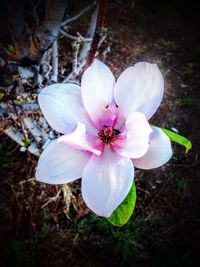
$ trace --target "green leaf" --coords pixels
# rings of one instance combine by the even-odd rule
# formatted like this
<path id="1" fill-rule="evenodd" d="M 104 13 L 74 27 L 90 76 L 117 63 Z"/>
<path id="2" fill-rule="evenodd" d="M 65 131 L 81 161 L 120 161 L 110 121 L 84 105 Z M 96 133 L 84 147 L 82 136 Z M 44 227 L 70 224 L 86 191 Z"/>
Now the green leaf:
<path id="1" fill-rule="evenodd" d="M 28 148 L 29 147 L 31 143 L 30 140 L 29 140 L 26 138 L 22 138 L 22 141 L 24 145 L 24 147 Z"/>
<path id="2" fill-rule="evenodd" d="M 12 53 L 15 51 L 13 50 L 15 50 L 13 45 L 12 44 L 8 44 L 7 47 L 8 51 Z"/>
<path id="3" fill-rule="evenodd" d="M 0 101 L 3 100 L 3 99 L 5 95 L 4 93 L 0 92 Z"/>
<path id="4" fill-rule="evenodd" d="M 115 226 L 121 227 L 127 223 L 134 210 L 136 201 L 136 187 L 134 181 L 133 184 L 128 194 L 122 203 L 117 207 L 109 218 L 107 218 L 109 222 Z"/>
<path id="5" fill-rule="evenodd" d="M 102 27 L 100 29 L 100 33 L 104 34 L 108 32 L 108 28 Z"/>
<path id="6" fill-rule="evenodd" d="M 186 152 L 185 150 L 186 154 L 192 147 L 192 143 L 186 138 L 185 137 L 174 132 L 164 128 L 161 128 L 162 131 L 169 137 L 171 141 L 175 142 L 185 147 L 186 148 Z"/>

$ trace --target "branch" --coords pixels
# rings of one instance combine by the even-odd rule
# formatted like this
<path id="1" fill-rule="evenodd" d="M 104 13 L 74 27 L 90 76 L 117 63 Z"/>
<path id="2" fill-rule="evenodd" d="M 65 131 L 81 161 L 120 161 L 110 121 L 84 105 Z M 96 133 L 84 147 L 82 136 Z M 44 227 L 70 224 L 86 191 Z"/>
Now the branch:
<path id="1" fill-rule="evenodd" d="M 77 36 L 75 36 L 68 33 L 62 29 L 60 29 L 60 32 L 66 37 L 76 41 L 85 42 L 91 42 L 92 40 L 92 38 L 87 38 L 83 37 L 80 33 L 76 33 L 79 35 Z"/>
<path id="2" fill-rule="evenodd" d="M 24 147 L 23 138 L 22 134 L 15 128 L 15 127 L 11 126 L 5 130 L 4 133 L 7 135 L 13 140 L 17 143 L 22 147 Z M 30 153 L 38 157 L 39 157 L 40 153 L 40 151 L 37 147 L 35 143 L 32 143 L 27 149 Z"/>
<path id="3" fill-rule="evenodd" d="M 57 40 L 56 40 L 53 45 L 52 50 L 52 68 L 51 81 L 56 82 L 57 82 L 58 74 L 58 47 Z"/>
<path id="4" fill-rule="evenodd" d="M 61 26 L 64 26 L 78 19 L 79 18 L 88 11 L 94 6 L 96 5 L 97 1 L 93 1 L 92 3 L 80 11 L 79 13 L 72 17 L 67 19 L 63 22 L 62 21 Z"/>
<path id="5" fill-rule="evenodd" d="M 46 12 L 45 17 L 42 24 L 37 25 L 32 31 L 30 36 L 27 32 L 20 41 L 12 58 L 18 61 L 22 61 L 23 59 L 27 59 L 31 62 L 40 63 L 43 55 L 48 49 L 52 47 L 53 44 L 57 37 L 59 30 L 65 11 L 67 4 L 67 0 L 46 0 Z"/>
<path id="6" fill-rule="evenodd" d="M 92 14 L 89 27 L 87 33 L 87 38 L 89 38 L 93 39 L 96 27 L 97 22 L 98 10 L 98 5 Z M 88 43 L 86 43 L 84 44 L 80 53 L 78 61 L 81 63 L 79 64 L 84 64 L 86 59 L 88 55 L 88 53 L 91 47 L 91 44 L 92 42 Z"/>
<path id="7" fill-rule="evenodd" d="M 39 144 L 42 140 L 41 130 L 37 125 L 36 120 L 34 120 L 31 118 L 25 118 L 24 117 L 23 122 L 28 132 L 32 135 L 34 139 L 37 144 L 38 146 Z"/>
<path id="8" fill-rule="evenodd" d="M 20 114 L 15 108 L 12 100 L 10 104 L 14 107 L 9 109 L 6 113 L 6 117 L 4 117 L 4 113 L 0 114 L 0 129 L 7 135 L 21 146 L 21 151 L 25 151 L 27 150 L 31 153 L 36 156 L 40 155 L 42 145 L 49 139 L 53 139 L 49 135 L 50 129 L 44 117 L 41 116 L 41 112 L 34 113 L 33 108 L 29 114 L 21 106 L 22 110 Z"/>
<path id="9" fill-rule="evenodd" d="M 78 72 L 78 54 L 80 46 L 80 43 L 78 43 L 74 42 L 73 44 L 72 42 L 73 56 L 73 65 L 72 63 L 73 67 L 73 73 L 76 75 Z"/>
<path id="10" fill-rule="evenodd" d="M 90 66 L 95 56 L 96 52 L 97 51 L 100 40 L 101 34 L 101 29 L 104 27 L 105 13 L 106 8 L 107 4 L 107 0 L 101 0 L 99 6 L 98 12 L 98 16 L 96 28 L 93 40 L 89 53 L 86 64 L 84 68 L 85 69 L 89 66 Z"/>
<path id="11" fill-rule="evenodd" d="M 88 30 L 87 35 L 88 40 L 90 37 L 91 41 L 89 42 L 85 42 L 83 46 L 79 56 L 77 60 L 78 62 L 78 68 L 76 69 L 76 73 L 74 73 L 74 68 L 72 71 L 62 82 L 63 83 L 65 83 L 73 80 L 74 81 L 76 80 L 77 76 L 81 76 L 79 74 L 81 73 L 87 57 L 89 52 L 94 35 L 96 27 L 98 12 L 98 6 L 97 6 L 92 14 Z"/>

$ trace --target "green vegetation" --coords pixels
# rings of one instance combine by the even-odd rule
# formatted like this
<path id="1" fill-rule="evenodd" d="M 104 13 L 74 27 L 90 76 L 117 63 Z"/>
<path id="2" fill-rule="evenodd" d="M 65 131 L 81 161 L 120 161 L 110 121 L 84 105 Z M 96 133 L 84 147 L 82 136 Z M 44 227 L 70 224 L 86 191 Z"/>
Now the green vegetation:
<path id="1" fill-rule="evenodd" d="M 107 259 L 112 255 L 111 259 L 116 259 L 116 266 L 125 266 L 126 264 L 130 264 L 134 261 L 135 263 L 140 260 L 145 260 L 148 256 L 148 244 L 155 239 L 154 234 L 150 234 L 152 227 L 156 222 L 156 218 L 149 214 L 145 214 L 141 217 L 134 218 L 133 215 L 125 226 L 119 228 L 112 225 L 106 220 L 103 218 L 99 217 L 94 214 L 90 214 L 90 215 L 86 217 L 79 220 L 74 220 L 74 222 L 70 229 L 65 229 L 65 235 L 69 237 L 73 237 L 76 243 L 84 244 L 86 249 L 88 245 L 94 247 L 98 247 L 98 253 L 101 254 L 102 260 L 103 262 Z"/>
<path id="2" fill-rule="evenodd" d="M 34 254 L 35 242 L 32 240 L 15 240 L 15 239 L 11 241 L 5 249 L 5 253 L 7 257 L 6 265 L 3 266 L 6 267 L 11 267 L 9 266 L 16 267 L 31 267 L 35 266 L 34 258 Z"/>

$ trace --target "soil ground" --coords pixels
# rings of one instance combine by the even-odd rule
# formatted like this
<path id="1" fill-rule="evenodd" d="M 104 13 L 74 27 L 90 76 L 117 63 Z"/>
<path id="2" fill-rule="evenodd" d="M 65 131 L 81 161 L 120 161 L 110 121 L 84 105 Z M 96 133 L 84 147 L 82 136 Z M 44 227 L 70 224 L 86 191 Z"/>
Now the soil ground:
<path id="1" fill-rule="evenodd" d="M 161 168 L 149 171 L 136 171 L 136 182 L 138 197 L 135 211 L 128 224 L 121 228 L 112 227 L 105 219 L 97 217 L 88 210 L 82 201 L 80 189 L 80 180 L 60 190 L 62 187 L 38 184 L 34 179 L 34 175 L 37 159 L 26 153 L 20 153 L 18 147 L 4 135 L 0 144 L 1 173 L 0 216 L 1 266 L 58 266 L 142 266 L 196 266 L 195 261 L 198 256 L 200 245 L 200 207 L 199 203 L 200 187 L 199 177 L 200 165 L 200 143 L 199 139 L 200 129 L 199 117 L 200 111 L 200 39 L 198 9 L 197 3 L 189 7 L 186 1 L 147 1 L 135 1 L 135 6 L 131 5 L 132 1 L 114 1 L 108 6 L 106 23 L 109 30 L 108 40 L 105 46 L 110 45 L 110 50 L 105 59 L 103 52 L 99 55 L 111 68 L 117 77 L 125 68 L 139 61 L 146 61 L 158 64 L 164 76 L 165 82 L 165 96 L 159 109 L 151 121 L 153 124 L 170 129 L 176 128 L 183 135 L 192 141 L 194 148 L 186 155 L 183 148 L 173 144 L 174 155 L 170 162 Z"/>

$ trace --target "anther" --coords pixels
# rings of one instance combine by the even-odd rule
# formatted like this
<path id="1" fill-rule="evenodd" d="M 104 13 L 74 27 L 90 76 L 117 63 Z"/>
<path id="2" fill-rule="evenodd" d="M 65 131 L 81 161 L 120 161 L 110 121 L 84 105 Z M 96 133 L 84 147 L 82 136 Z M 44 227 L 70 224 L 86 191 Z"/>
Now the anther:
<path id="1" fill-rule="evenodd" d="M 112 127 L 105 125 L 103 125 L 103 126 L 100 130 L 98 134 L 98 135 L 102 141 L 103 143 L 107 144 L 114 143 L 114 141 L 115 141 L 118 134 L 120 134 L 120 131 L 116 129 L 113 129 Z"/>

